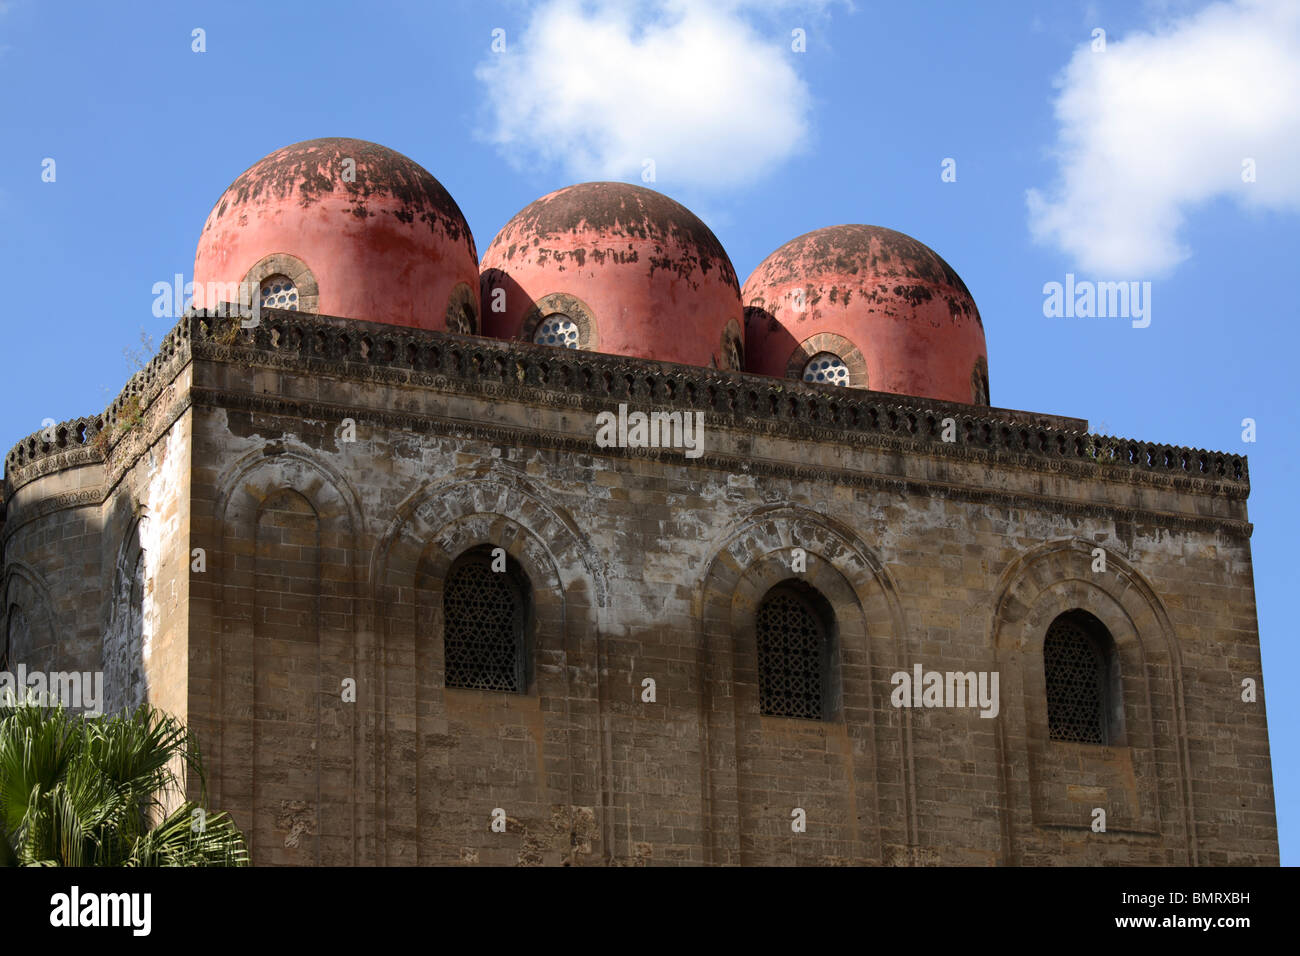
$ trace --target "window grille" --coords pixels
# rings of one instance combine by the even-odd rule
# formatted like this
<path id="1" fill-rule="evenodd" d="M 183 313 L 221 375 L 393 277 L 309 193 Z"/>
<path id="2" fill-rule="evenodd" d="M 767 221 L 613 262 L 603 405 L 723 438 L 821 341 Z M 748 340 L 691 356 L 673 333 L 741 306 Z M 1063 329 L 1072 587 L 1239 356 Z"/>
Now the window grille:
<path id="1" fill-rule="evenodd" d="M 974 404 L 986 406 L 990 404 L 989 387 L 987 369 L 982 356 L 977 362 L 972 374 L 972 398 Z"/>
<path id="2" fill-rule="evenodd" d="M 1049 735 L 1052 740 L 1096 744 L 1107 744 L 1107 711 L 1108 657 L 1094 628 L 1079 616 L 1067 614 L 1057 618 L 1049 628 L 1044 645 L 1044 665 L 1046 684 Z"/>
<path id="3" fill-rule="evenodd" d="M 476 555 L 456 563 L 445 582 L 443 602 L 444 612 L 445 686 L 516 692 L 524 691 L 524 633 L 526 602 L 521 582 L 509 571 L 492 571 L 490 559 Z"/>
<path id="4" fill-rule="evenodd" d="M 467 335 L 476 335 L 476 326 L 474 313 L 470 305 L 463 303 L 457 308 L 449 309 L 448 330 L 456 334 Z"/>
<path id="5" fill-rule="evenodd" d="M 820 352 L 813 356 L 805 365 L 803 376 L 803 381 L 841 386 L 847 386 L 849 382 L 849 375 L 847 367 L 841 358 L 833 353 L 827 352 Z"/>
<path id="6" fill-rule="evenodd" d="M 578 325 L 566 315 L 560 314 L 555 314 L 546 317 L 538 327 L 534 335 L 534 343 L 555 346 L 573 349 L 578 349 L 580 329 Z"/>
<path id="7" fill-rule="evenodd" d="M 777 588 L 760 605 L 757 615 L 757 640 L 760 711 L 766 715 L 823 720 L 826 672 L 829 661 L 828 630 L 821 617 L 808 601 L 790 589 Z"/>
<path id="8" fill-rule="evenodd" d="M 734 336 L 728 336 L 726 342 L 726 347 L 724 359 L 727 369 L 737 371 L 743 371 L 744 367 L 743 348 L 738 338 Z"/>
<path id="9" fill-rule="evenodd" d="M 262 308 L 272 308 L 297 311 L 299 307 L 299 300 L 298 291 L 294 282 L 284 275 L 273 275 L 263 280 L 260 287 Z"/>

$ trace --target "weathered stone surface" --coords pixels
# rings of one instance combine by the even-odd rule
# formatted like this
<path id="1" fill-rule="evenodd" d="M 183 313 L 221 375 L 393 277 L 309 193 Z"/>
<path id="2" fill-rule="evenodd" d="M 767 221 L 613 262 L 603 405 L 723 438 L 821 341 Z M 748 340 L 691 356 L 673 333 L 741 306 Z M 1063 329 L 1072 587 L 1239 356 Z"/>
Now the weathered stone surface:
<path id="1" fill-rule="evenodd" d="M 119 706 L 141 696 L 189 721 L 207 757 L 211 803 L 234 814 L 260 864 L 549 865 L 813 864 L 1277 864 L 1278 851 L 1249 542 L 1244 458 L 1088 435 L 1079 420 L 820 388 L 765 378 L 273 312 L 256 330 L 228 332 L 188 318 L 105 415 L 63 425 L 64 445 L 27 438 L 5 458 L 2 634 L 28 667 L 109 671 Z M 530 684 L 519 694 L 444 687 L 441 586 L 456 556 L 483 543 L 504 548 L 532 585 Z M 834 711 L 820 722 L 759 715 L 755 612 L 768 588 L 795 575 L 818 589 L 836 618 Z M 1124 734 L 1109 746 L 1061 743 L 1048 735 L 1041 645 L 1049 623 L 1069 608 L 1088 609 L 1112 634 L 1120 675 Z M 594 416 L 623 402 L 638 408 L 705 412 L 705 454 L 598 447 Z M 999 711 L 894 708 L 891 675 L 917 666 L 1000 674 Z M 1260 683 L 1258 703 L 1241 701 L 1242 679 Z M 944 417 L 956 420 L 959 441 L 940 440 Z M 790 572 L 796 547 L 807 552 L 807 572 Z M 1094 808 L 1106 809 L 1107 832 L 1092 832 Z M 792 831 L 793 810 L 805 811 L 807 832 Z M 1094 548 L 1105 549 L 1107 571 L 1093 571 Z"/>

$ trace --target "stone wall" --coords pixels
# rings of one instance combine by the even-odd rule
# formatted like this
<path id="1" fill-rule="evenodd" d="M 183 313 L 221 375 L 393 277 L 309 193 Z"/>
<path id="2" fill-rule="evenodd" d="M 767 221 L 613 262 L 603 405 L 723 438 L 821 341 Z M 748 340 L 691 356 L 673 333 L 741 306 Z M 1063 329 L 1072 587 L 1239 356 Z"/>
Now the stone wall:
<path id="1" fill-rule="evenodd" d="M 139 540 L 159 540 L 149 695 L 188 716 L 208 756 L 213 805 L 233 812 L 260 864 L 1277 864 L 1278 856 L 1250 558 L 1244 458 L 1088 435 L 1081 420 L 842 392 L 765 378 L 275 313 L 254 332 L 189 324 L 160 410 L 140 438 L 164 455 L 142 487 L 150 515 Z M 530 582 L 532 678 L 523 694 L 444 687 L 442 587 L 454 559 L 480 545 L 504 548 Z M 818 589 L 834 616 L 835 695 L 826 721 L 760 716 L 754 615 L 769 587 L 795 577 Z M 1073 607 L 1093 613 L 1113 637 L 1122 693 L 1123 731 L 1110 746 L 1060 743 L 1047 735 L 1042 650 L 1048 624 Z M 704 412 L 704 454 L 598 447 L 595 414 L 619 406 Z M 998 716 L 967 708 L 895 708 L 892 675 L 922 669 L 999 674 Z M 58 546 L 43 551 L 5 522 L 6 556 L 55 569 Z M 129 530 L 125 510 L 97 550 L 104 595 Z M 1242 679 L 1260 683 L 1259 702 L 1241 701 Z M 182 574 L 193 548 L 205 555 L 203 571 Z M 1096 809 L 1106 811 L 1106 832 L 1093 832 Z"/>
<path id="2" fill-rule="evenodd" d="M 192 633 L 214 635 L 207 671 L 226 697 L 207 711 L 238 783 L 222 804 L 255 813 L 258 859 L 301 862 L 478 863 L 1142 863 L 1277 862 L 1263 706 L 1239 701 L 1241 677 L 1259 678 L 1243 474 L 1192 478 L 1080 462 L 1078 469 L 935 443 L 921 449 L 850 434 L 834 441 L 806 421 L 777 425 L 708 414 L 705 456 L 597 448 L 593 415 L 599 407 L 691 407 L 687 400 L 594 397 L 581 389 L 518 384 L 468 386 L 454 377 L 386 374 L 346 351 L 296 360 L 236 345 L 214 348 L 196 366 L 195 515 L 207 514 L 215 549 L 238 565 L 244 551 L 290 569 L 308 553 L 272 555 L 258 538 L 290 488 L 311 531 L 297 546 L 316 554 L 320 657 L 308 666 L 284 633 L 259 657 L 268 617 L 251 585 L 209 582 L 211 600 L 193 607 Z M 503 547 L 527 573 L 535 598 L 535 680 L 525 695 L 442 687 L 441 582 L 456 555 L 481 544 Z M 765 590 L 789 576 L 795 547 L 809 554 L 807 580 L 827 598 L 836 615 L 841 701 L 830 721 L 759 717 L 752 615 Z M 1108 626 L 1121 656 L 1126 732 L 1121 746 L 1068 745 L 1046 739 L 1042 638 L 1056 612 L 1084 607 Z M 997 720 L 966 710 L 893 708 L 891 675 L 917 665 L 944 671 L 999 671 L 1003 683 Z M 256 798 L 264 759 L 299 768 L 297 783 Z M 320 752 L 294 760 L 294 715 L 315 714 Z M 315 695 L 278 711 L 257 701 L 279 674 L 284 701 Z M 249 738 L 282 749 L 242 760 Z M 339 703 L 346 679 L 357 680 L 356 703 Z M 1105 548 L 1108 572 L 1093 572 L 1094 546 Z M 791 832 L 794 809 L 807 813 L 807 833 Z M 1108 813 L 1106 833 L 1091 830 L 1095 807 Z M 508 817 L 505 834 L 489 830 L 494 809 Z M 656 700 L 642 701 L 644 679 L 655 680 Z"/>

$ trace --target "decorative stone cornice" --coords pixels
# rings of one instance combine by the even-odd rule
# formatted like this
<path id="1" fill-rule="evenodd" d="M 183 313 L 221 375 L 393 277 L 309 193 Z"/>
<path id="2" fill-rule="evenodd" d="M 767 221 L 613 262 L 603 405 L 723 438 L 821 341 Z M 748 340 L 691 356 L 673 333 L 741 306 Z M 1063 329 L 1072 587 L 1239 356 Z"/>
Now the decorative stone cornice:
<path id="1" fill-rule="evenodd" d="M 823 485 L 834 484 L 921 497 L 950 499 L 1051 512 L 1120 523 L 1155 524 L 1163 528 L 1250 537 L 1254 527 L 1247 521 L 1209 516 L 1196 516 L 1084 502 L 1018 491 L 994 491 L 939 481 L 890 477 L 846 469 L 783 463 L 734 454 L 706 453 L 689 463 L 694 467 Z M 496 444 L 523 445 L 574 454 L 649 459 L 680 466 L 684 461 L 680 449 L 631 448 L 600 448 L 594 438 L 555 434 L 520 426 L 477 423 L 409 412 L 391 412 L 237 391 L 193 387 L 193 406 L 334 422 L 349 418 L 357 422 L 414 434 L 424 434 Z M 436 378 L 424 386 L 445 389 L 449 382 Z M 511 394 L 511 398 L 536 404 L 535 396 Z M 586 407 L 570 395 L 567 407 Z M 496 394 L 487 388 L 482 394 Z"/>
<path id="2" fill-rule="evenodd" d="M 715 423 L 807 440 L 847 442 L 957 456 L 1129 482 L 1152 478 L 1160 485 L 1242 498 L 1250 492 L 1246 456 L 1088 434 L 1071 420 L 956 403 L 939 402 L 654 361 L 408 329 L 295 313 L 273 312 L 257 329 L 241 331 L 232 339 L 227 325 L 214 334 L 204 327 L 193 334 L 195 357 L 371 381 L 491 395 L 509 399 L 599 410 L 614 402 L 705 411 Z M 944 421 L 951 418 L 955 427 L 954 442 L 943 442 Z"/>
<path id="3" fill-rule="evenodd" d="M 12 497 L 12 491 L 42 476 L 73 467 L 103 462 L 112 455 L 114 448 L 133 431 L 135 425 L 145 422 L 157 398 L 171 385 L 177 374 L 190 360 L 190 336 L 192 317 L 182 320 L 160 343 L 157 353 L 145 367 L 130 379 L 112 403 L 99 415 L 72 419 L 52 426 L 48 431 L 53 440 L 47 439 L 47 429 L 36 432 L 16 444 L 5 457 L 5 482 L 8 492 L 5 497 Z"/>
<path id="4" fill-rule="evenodd" d="M 53 443 L 39 432 L 23 440 L 6 456 L 6 485 L 11 489 L 52 471 L 103 458 L 124 437 L 116 427 L 127 413 L 142 414 L 190 359 L 248 365 L 595 411 L 622 401 L 634 406 L 705 411 L 713 425 L 803 441 L 843 442 L 1063 474 L 1243 499 L 1250 493 L 1246 456 L 1088 434 L 1079 420 L 827 386 L 691 366 L 405 328 L 303 313 L 266 310 L 256 329 L 240 329 L 238 318 L 185 317 L 163 341 L 156 357 L 135 377 L 102 415 L 55 425 Z M 95 436 L 107 429 L 112 439 L 95 448 Z M 945 430 L 956 440 L 943 441 Z"/>

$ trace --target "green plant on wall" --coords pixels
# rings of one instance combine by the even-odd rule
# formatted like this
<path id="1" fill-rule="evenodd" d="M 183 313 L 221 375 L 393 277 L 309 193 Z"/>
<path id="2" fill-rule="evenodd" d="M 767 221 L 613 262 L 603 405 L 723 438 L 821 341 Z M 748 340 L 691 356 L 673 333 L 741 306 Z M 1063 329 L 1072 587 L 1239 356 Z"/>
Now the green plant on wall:
<path id="1" fill-rule="evenodd" d="M 124 434 L 141 423 L 143 419 L 143 410 L 140 395 L 131 395 L 124 403 L 119 416 L 119 427 Z"/>
<path id="2" fill-rule="evenodd" d="M 202 763 L 195 739 L 179 720 L 146 705 L 129 714 L 83 717 L 35 704 L 0 707 L 0 866 L 247 866 L 248 854 L 243 836 L 225 813 L 209 813 L 202 805 L 205 788 Z M 182 766 L 199 781 L 200 802 L 182 800 L 168 813 L 167 801 L 181 798 L 184 787 L 174 768 Z"/>

